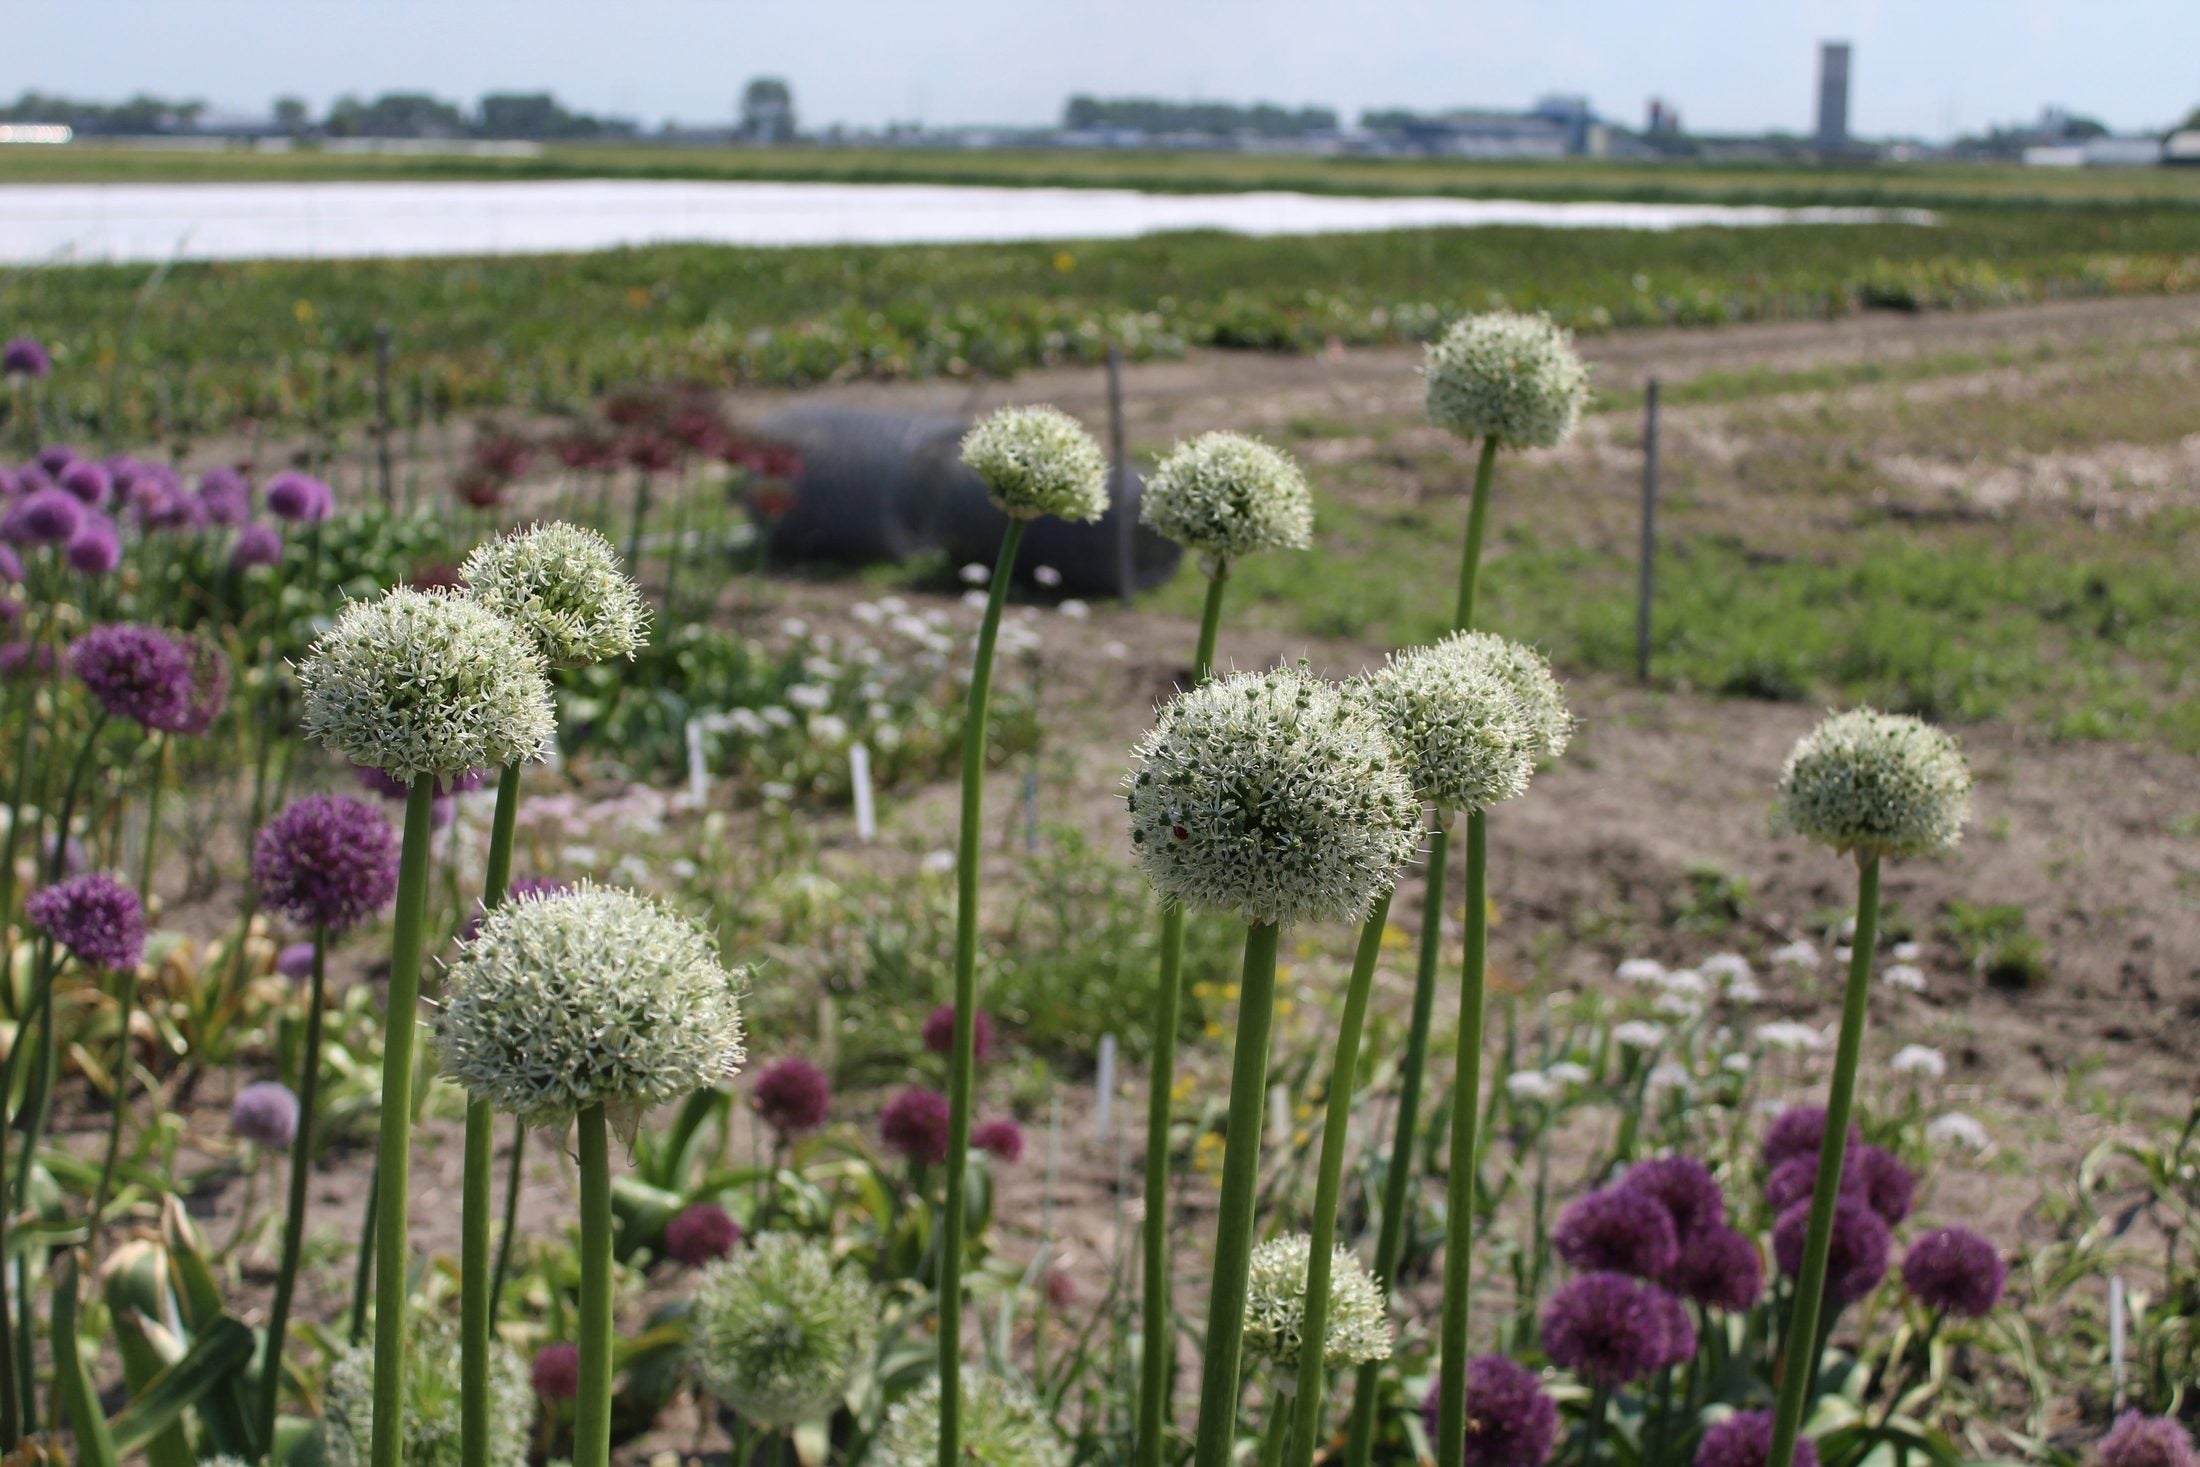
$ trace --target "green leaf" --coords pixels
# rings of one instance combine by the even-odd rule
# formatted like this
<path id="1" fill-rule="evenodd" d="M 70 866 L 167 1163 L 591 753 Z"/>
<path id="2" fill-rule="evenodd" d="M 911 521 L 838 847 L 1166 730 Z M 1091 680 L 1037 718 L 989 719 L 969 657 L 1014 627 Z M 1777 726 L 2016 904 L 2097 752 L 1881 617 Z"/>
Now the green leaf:
<path id="1" fill-rule="evenodd" d="M 117 1448 L 127 1453 L 148 1444 L 184 1412 L 221 1387 L 238 1384 L 256 1348 L 253 1332 L 235 1317 L 224 1315 L 200 1336 L 185 1355 L 155 1376 L 111 1423 Z"/>

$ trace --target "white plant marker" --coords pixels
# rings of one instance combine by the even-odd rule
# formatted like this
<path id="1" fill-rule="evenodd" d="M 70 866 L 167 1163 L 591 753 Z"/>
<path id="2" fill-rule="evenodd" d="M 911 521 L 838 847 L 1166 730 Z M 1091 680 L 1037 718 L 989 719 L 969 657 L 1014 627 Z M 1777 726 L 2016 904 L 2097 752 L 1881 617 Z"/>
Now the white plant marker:
<path id="1" fill-rule="evenodd" d="M 2113 1401 L 2113 1409 L 2121 1411 L 2125 1398 L 2125 1365 L 2127 1318 L 2126 1282 L 2119 1273 L 2109 1280 L 2109 1327 Z"/>
<path id="2" fill-rule="evenodd" d="M 877 838 L 877 822 L 869 752 L 865 744 L 857 742 L 850 745 L 848 756 L 857 836 L 862 842 L 869 843 Z"/>
<path id="3" fill-rule="evenodd" d="M 709 778 L 704 745 L 705 724 L 701 718 L 690 718 L 685 725 L 688 794 L 691 804 L 699 810 L 706 807 L 709 796 Z"/>
<path id="4" fill-rule="evenodd" d="M 1105 1143 L 1111 1134 L 1113 1103 L 1116 1081 L 1117 1041 L 1115 1034 L 1107 1033 L 1101 1037 L 1098 1050 L 1094 1128 L 1095 1140 Z"/>
<path id="5" fill-rule="evenodd" d="M 1269 1110 L 1268 1126 L 1271 1144 L 1282 1145 L 1288 1143 L 1291 1133 L 1291 1112 L 1285 1087 L 1279 1083 L 1270 1086 L 1268 1094 Z"/>

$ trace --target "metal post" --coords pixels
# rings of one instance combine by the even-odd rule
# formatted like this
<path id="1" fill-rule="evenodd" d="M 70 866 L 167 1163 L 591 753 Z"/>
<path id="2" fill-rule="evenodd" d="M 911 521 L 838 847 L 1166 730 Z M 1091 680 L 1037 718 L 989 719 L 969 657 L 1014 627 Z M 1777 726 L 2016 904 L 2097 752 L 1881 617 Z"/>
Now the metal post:
<path id="1" fill-rule="evenodd" d="M 1659 382 L 1653 376 L 1646 385 L 1645 403 L 1640 560 L 1636 637 L 1638 682 L 1650 682 L 1652 634 L 1652 613 L 1655 579 L 1656 519 L 1659 484 Z"/>
<path id="2" fill-rule="evenodd" d="M 393 338 L 391 328 L 385 323 L 375 328 L 375 380 L 376 414 L 375 431 L 379 488 L 385 509 L 394 512 L 396 506 L 395 497 L 392 446 L 393 423 L 391 413 L 390 378 Z"/>
<path id="3" fill-rule="evenodd" d="M 1124 420 L 1120 348 L 1111 342 L 1106 358 L 1111 464 L 1110 498 L 1117 515 L 1117 560 L 1119 597 L 1127 605 L 1133 600 L 1135 589 L 1135 546 L 1136 524 L 1127 501 L 1128 470 Z"/>

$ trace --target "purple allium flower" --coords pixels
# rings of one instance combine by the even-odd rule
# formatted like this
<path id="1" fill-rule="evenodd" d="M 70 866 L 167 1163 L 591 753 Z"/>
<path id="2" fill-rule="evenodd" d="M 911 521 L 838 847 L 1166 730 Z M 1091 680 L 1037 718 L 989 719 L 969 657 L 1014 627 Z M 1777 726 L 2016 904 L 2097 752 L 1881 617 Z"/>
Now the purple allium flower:
<path id="1" fill-rule="evenodd" d="M 531 1364 L 530 1373 L 532 1386 L 538 1398 L 547 1403 L 559 1403 L 577 1398 L 580 1382 L 580 1360 L 577 1345 L 569 1342 L 547 1344 L 537 1352 Z"/>
<path id="2" fill-rule="evenodd" d="M 1015 1164 L 1021 1160 L 1025 1150 L 1026 1140 L 1022 1127 L 1013 1119 L 1002 1117 L 983 1122 L 973 1130 L 971 1138 L 973 1144 L 1004 1164 Z"/>
<path id="3" fill-rule="evenodd" d="M 1930 1231 L 1911 1245 L 1902 1265 L 1902 1277 L 1908 1290 L 1926 1306 L 1971 1319 L 1988 1314 L 2000 1299 L 2006 1279 L 2006 1266 L 1991 1242 L 1975 1232 L 1958 1227 Z"/>
<path id="4" fill-rule="evenodd" d="M 1753 1307 L 1761 1295 L 1764 1281 L 1763 1259 L 1753 1239 L 1725 1225 L 1702 1231 L 1682 1245 L 1679 1260 L 1665 1278 L 1667 1285 L 1697 1302 L 1731 1312 L 1741 1312 Z"/>
<path id="5" fill-rule="evenodd" d="M 209 523 L 221 526 L 239 526 L 249 520 L 252 510 L 252 488 L 249 480 L 238 470 L 228 467 L 218 467 L 202 474 L 195 497 Z"/>
<path id="6" fill-rule="evenodd" d="M 0 542 L 0 583 L 19 584 L 25 579 L 25 570 L 22 560 L 12 546 Z"/>
<path id="7" fill-rule="evenodd" d="M 300 1115 L 299 1101 L 288 1087 L 273 1081 L 261 1081 L 246 1086 L 236 1095 L 231 1108 L 231 1122 L 234 1131 L 243 1139 L 273 1149 L 288 1148 L 296 1138 Z"/>
<path id="8" fill-rule="evenodd" d="M 120 565 L 122 554 L 120 538 L 111 521 L 101 514 L 88 515 L 77 533 L 67 543 L 65 557 L 72 568 L 85 575 L 98 576 L 110 573 Z"/>
<path id="9" fill-rule="evenodd" d="M 272 526 L 248 525 L 239 530 L 232 546 L 229 563 L 232 568 L 239 571 L 278 564 L 283 556 L 284 542 L 281 532 Z"/>
<path id="10" fill-rule="evenodd" d="M 912 1161 L 922 1165 L 934 1165 L 945 1161 L 948 1155 L 951 1112 L 948 1098 L 937 1091 L 922 1087 L 908 1087 L 896 1094 L 882 1111 L 880 1123 L 882 1137 L 890 1148 Z"/>
<path id="11" fill-rule="evenodd" d="M 34 893 L 25 904 L 25 913 L 32 923 L 82 962 L 95 967 L 117 970 L 133 969 L 143 956 L 145 925 L 143 909 L 135 892 L 106 873 L 90 873 L 62 879 Z"/>
<path id="12" fill-rule="evenodd" d="M 1466 1390 L 1466 1443 L 1463 1461 L 1470 1467 L 1543 1467 L 1555 1445 L 1559 1424 L 1558 1409 L 1535 1373 L 1508 1358 L 1494 1355 L 1478 1357 L 1468 1363 Z M 1438 1431 L 1441 1385 L 1432 1381 L 1421 1410 L 1431 1437 Z"/>
<path id="13" fill-rule="evenodd" d="M 44 445 L 38 449 L 35 455 L 35 463 L 51 478 L 58 476 L 71 464 L 81 457 L 71 445 L 57 443 Z"/>
<path id="14" fill-rule="evenodd" d="M 1551 1360 L 1593 1385 L 1613 1389 L 1652 1374 L 1668 1355 L 1668 1319 L 1662 1291 L 1649 1283 L 1615 1272 L 1591 1272 L 1568 1283 L 1552 1294 L 1542 1315 L 1542 1341 Z"/>
<path id="15" fill-rule="evenodd" d="M 956 1011 L 954 1004 L 945 1004 L 933 1009 L 922 1027 L 922 1039 L 927 1050 L 939 1054 L 949 1054 L 953 1046 Z M 973 1053 L 975 1062 L 982 1063 L 989 1058 L 993 1045 L 993 1027 L 989 1014 L 980 1010 L 975 1012 L 973 1022 Z"/>
<path id="16" fill-rule="evenodd" d="M 1838 1309 L 1865 1297 L 1881 1282 L 1887 1270 L 1892 1239 L 1885 1221 L 1862 1200 L 1845 1196 L 1836 1201 L 1826 1277 L 1826 1296 Z M 1806 1202 L 1795 1205 L 1779 1217 L 1773 1234 L 1774 1256 L 1783 1273 L 1794 1279 L 1800 1274 L 1809 1223 L 1810 1204 Z"/>
<path id="17" fill-rule="evenodd" d="M 194 667 L 191 652 L 175 638 L 153 627 L 124 623 L 96 627 L 80 636 L 70 647 L 71 670 L 110 716 L 127 718 L 149 728 L 165 729 L 188 718 L 193 690 Z"/>
<path id="18" fill-rule="evenodd" d="M 1790 1156 L 1771 1171 L 1765 1185 L 1766 1200 L 1772 1213 L 1777 1217 L 1799 1202 L 1807 1203 L 1812 1199 L 1819 1170 L 1816 1154 Z M 1864 1194 L 1865 1180 L 1862 1169 L 1845 1163 L 1839 1191 L 1841 1195 L 1862 1198 Z"/>
<path id="19" fill-rule="evenodd" d="M 1694 1359 L 1699 1343 L 1696 1326 L 1684 1302 L 1678 1296 L 1660 1289 L 1659 1298 L 1665 1321 L 1665 1354 L 1660 1363 L 1661 1368 L 1674 1368 Z"/>
<path id="20" fill-rule="evenodd" d="M 260 831 L 253 850 L 252 873 L 262 902 L 306 927 L 343 932 L 379 911 L 395 894 L 399 860 L 398 835 L 377 807 L 347 796 L 309 795 L 292 802 Z"/>
<path id="21" fill-rule="evenodd" d="M 1796 1105 L 1784 1109 L 1769 1126 L 1762 1144 L 1763 1161 L 1768 1172 L 1776 1169 L 1782 1162 L 1798 1156 L 1816 1159 L 1822 1144 L 1827 1116 L 1823 1106 Z M 1847 1150 L 1852 1153 L 1864 1145 L 1861 1130 L 1852 1123 L 1847 1135 Z"/>
<path id="22" fill-rule="evenodd" d="M 1904 1220 L 1912 1210 L 1916 1184 L 1914 1176 L 1906 1166 L 1890 1152 L 1878 1146 L 1868 1145 L 1854 1155 L 1853 1165 L 1861 1178 L 1865 1200 L 1891 1226 Z"/>
<path id="23" fill-rule="evenodd" d="M 310 978 L 312 973 L 316 948 L 313 942 L 298 942 L 287 945 L 279 951 L 274 968 L 281 975 L 294 981 L 304 981 Z"/>
<path id="24" fill-rule="evenodd" d="M 1674 1155 L 1647 1160 L 1629 1168 L 1620 1181 L 1623 1188 L 1650 1196 L 1664 1206 L 1672 1220 L 1677 1238 L 1684 1243 L 1701 1233 L 1722 1226 L 1726 1218 L 1726 1200 L 1709 1168 L 1701 1161 L 1689 1156 Z"/>
<path id="25" fill-rule="evenodd" d="M 1551 1237 L 1557 1255 L 1581 1270 L 1617 1272 L 1647 1279 L 1662 1276 L 1676 1263 L 1679 1247 L 1671 1215 L 1663 1203 L 1649 1193 L 1615 1185 L 1598 1189 L 1573 1201 L 1560 1213 Z"/>
<path id="26" fill-rule="evenodd" d="M 182 707 L 171 717 L 150 726 L 164 732 L 196 736 L 205 733 L 221 714 L 230 685 L 230 667 L 227 655 L 208 639 L 192 638 L 182 643 L 190 665 L 190 685 Z"/>
<path id="27" fill-rule="evenodd" d="M 110 500 L 113 489 L 113 477 L 107 468 L 97 463 L 78 459 L 57 472 L 57 486 L 88 508 L 97 509 L 104 508 Z"/>
<path id="28" fill-rule="evenodd" d="M 11 596 L 0 596 L 0 632 L 13 632 L 22 619 L 24 612 L 24 603 L 19 597 Z"/>
<path id="29" fill-rule="evenodd" d="M 679 1212 L 664 1227 L 664 1244 L 666 1256 L 685 1266 L 698 1267 L 728 1255 L 742 1239 L 742 1230 L 736 1221 L 719 1205 L 698 1201 Z"/>
<path id="30" fill-rule="evenodd" d="M 0 537 L 18 546 L 65 544 L 82 528 L 86 516 L 85 506 L 74 497 L 57 488 L 36 488 L 13 502 L 0 520 Z"/>
<path id="31" fill-rule="evenodd" d="M 2120 1416 L 2099 1446 L 2100 1467 L 2200 1467 L 2200 1453 L 2196 1453 L 2191 1438 L 2183 1426 L 2170 1417 L 2147 1417 L 2133 1409 Z"/>
<path id="32" fill-rule="evenodd" d="M 1082 1292 L 1075 1277 L 1067 1267 L 1058 1264 L 1048 1268 L 1042 1278 L 1042 1287 L 1049 1305 L 1059 1311 L 1065 1311 L 1076 1305 L 1082 1296 Z"/>
<path id="33" fill-rule="evenodd" d="M 276 476 L 267 487 L 266 498 L 269 511 L 280 519 L 301 523 L 313 523 L 327 519 L 333 508 L 333 492 L 325 482 L 301 473 L 286 472 Z"/>
<path id="34" fill-rule="evenodd" d="M 1760 1410 L 1735 1413 L 1705 1431 L 1694 1459 L 1694 1467 L 1765 1467 L 1770 1457 L 1774 1424 L 1772 1412 Z M 1794 1467 L 1818 1467 L 1819 1459 L 1814 1447 L 1808 1440 L 1797 1440 L 1793 1461 Z"/>
<path id="35" fill-rule="evenodd" d="M 40 678 L 51 673 L 57 664 L 54 650 L 46 645 L 17 640 L 0 645 L 0 681 L 11 682 Z"/>
<path id="36" fill-rule="evenodd" d="M 35 338 L 25 335 L 10 339 L 0 351 L 0 375 L 42 379 L 52 372 L 52 359 L 45 347 Z"/>
<path id="37" fill-rule="evenodd" d="M 763 1066 L 751 1084 L 751 1102 L 759 1116 L 784 1139 L 817 1128 L 828 1118 L 831 1102 L 831 1084 L 824 1070 L 802 1057 L 785 1056 Z"/>

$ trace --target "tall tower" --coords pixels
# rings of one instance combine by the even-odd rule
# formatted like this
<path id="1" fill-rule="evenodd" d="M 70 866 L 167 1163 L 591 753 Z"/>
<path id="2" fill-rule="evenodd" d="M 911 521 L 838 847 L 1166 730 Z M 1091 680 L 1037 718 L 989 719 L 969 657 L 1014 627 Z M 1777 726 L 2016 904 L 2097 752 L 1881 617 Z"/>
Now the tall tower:
<path id="1" fill-rule="evenodd" d="M 1821 42 L 1815 142 L 1819 152 L 1830 154 L 1845 151 L 1849 144 L 1849 101 L 1851 45 L 1845 42 Z"/>

